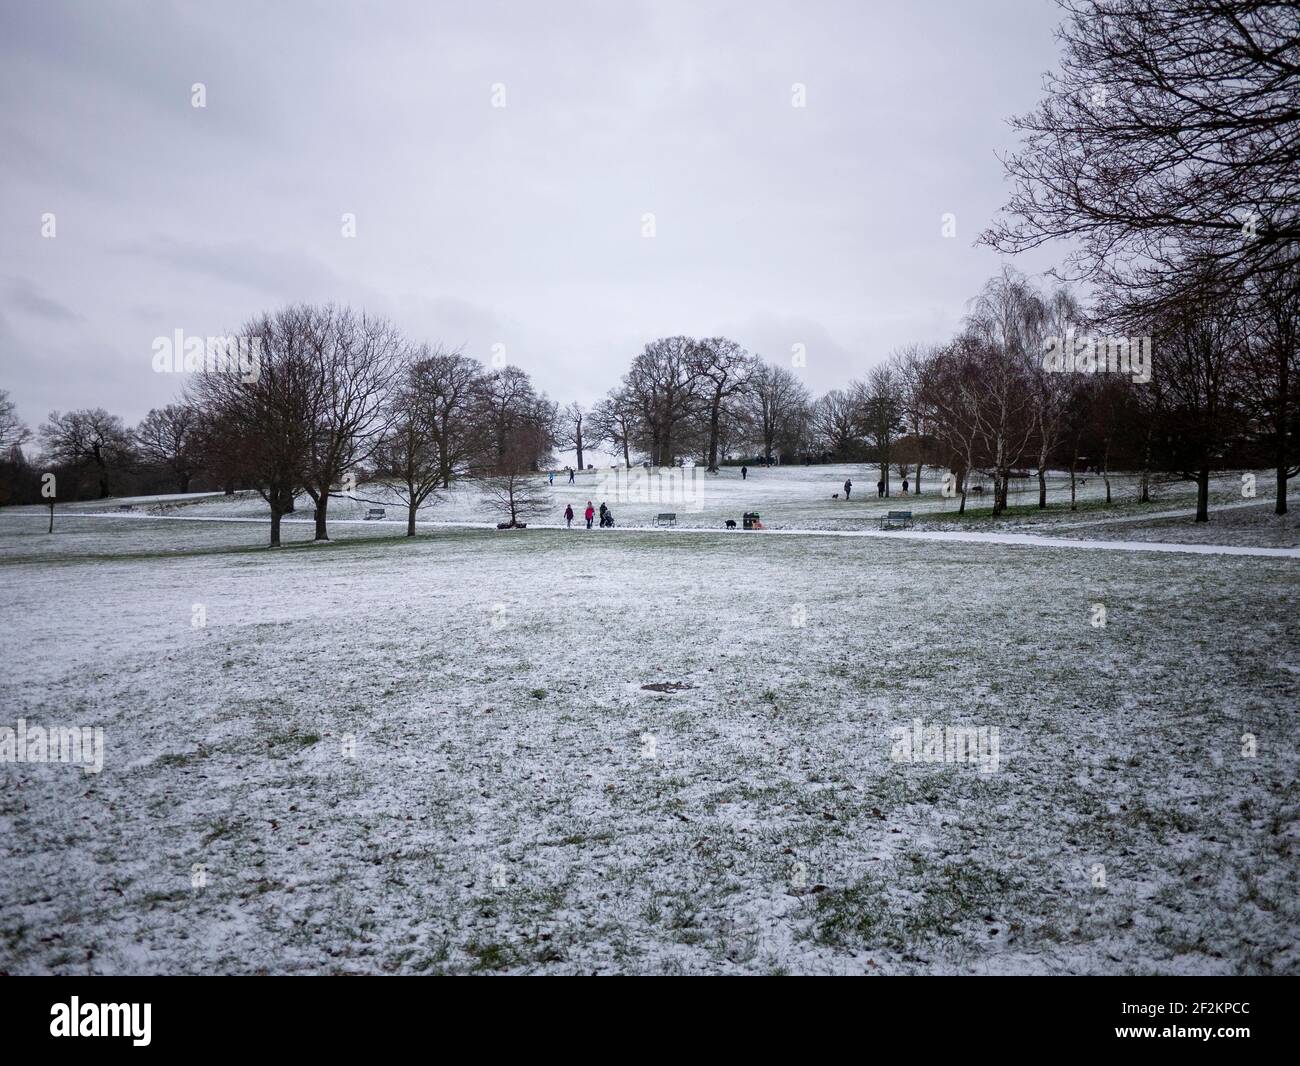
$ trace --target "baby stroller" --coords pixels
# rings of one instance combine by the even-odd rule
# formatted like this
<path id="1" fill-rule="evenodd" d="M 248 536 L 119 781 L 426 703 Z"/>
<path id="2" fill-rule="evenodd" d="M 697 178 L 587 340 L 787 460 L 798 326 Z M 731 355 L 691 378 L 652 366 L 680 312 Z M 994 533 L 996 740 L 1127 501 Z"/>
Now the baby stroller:
<path id="1" fill-rule="evenodd" d="M 611 511 L 607 509 L 600 521 L 600 527 L 613 528 L 615 523 Z"/>

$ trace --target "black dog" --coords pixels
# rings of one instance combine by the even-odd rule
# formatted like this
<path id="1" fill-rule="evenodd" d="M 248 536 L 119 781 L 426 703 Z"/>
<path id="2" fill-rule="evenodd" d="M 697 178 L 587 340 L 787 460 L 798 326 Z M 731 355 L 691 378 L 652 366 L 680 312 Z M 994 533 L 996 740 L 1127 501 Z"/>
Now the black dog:
<path id="1" fill-rule="evenodd" d="M 728 530 L 734 530 L 737 526 L 736 520 L 727 520 L 725 525 Z"/>

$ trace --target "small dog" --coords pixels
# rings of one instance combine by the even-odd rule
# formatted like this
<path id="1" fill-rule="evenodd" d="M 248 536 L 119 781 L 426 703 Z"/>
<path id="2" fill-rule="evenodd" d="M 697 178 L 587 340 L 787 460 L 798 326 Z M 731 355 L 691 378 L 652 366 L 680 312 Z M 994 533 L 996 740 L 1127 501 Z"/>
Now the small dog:
<path id="1" fill-rule="evenodd" d="M 728 530 L 732 530 L 736 529 L 737 525 L 736 520 L 726 520 L 725 526 Z"/>
<path id="2" fill-rule="evenodd" d="M 836 493 L 832 495 L 832 499 L 837 500 L 839 499 L 839 495 L 840 494 Z"/>

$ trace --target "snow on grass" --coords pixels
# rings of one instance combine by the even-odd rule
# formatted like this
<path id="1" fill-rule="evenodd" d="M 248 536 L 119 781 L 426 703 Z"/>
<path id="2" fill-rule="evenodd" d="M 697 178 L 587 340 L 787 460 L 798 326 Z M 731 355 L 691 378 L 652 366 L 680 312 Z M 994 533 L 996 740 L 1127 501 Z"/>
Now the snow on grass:
<path id="1" fill-rule="evenodd" d="M 435 531 L 407 541 L 393 528 L 347 527 L 345 539 L 308 551 L 309 524 L 285 529 L 290 546 L 272 554 L 252 524 L 62 519 L 54 538 L 20 518 L 0 518 L 0 630 L 10 666 L 0 679 L 4 722 L 103 725 L 108 755 L 99 776 L 61 765 L 0 764 L 0 972 L 1297 972 L 1295 851 L 1300 581 L 1295 561 L 838 537 Z M 999 729 L 999 769 L 891 761 L 896 732 L 914 721 Z M 1090 624 L 1097 602 L 1107 605 L 1107 626 Z M 1244 733 L 1257 737 L 1257 755 L 1242 756 Z"/>
<path id="2" fill-rule="evenodd" d="M 624 500 L 617 495 L 613 470 L 582 471 L 573 487 L 558 473 L 553 487 L 541 473 L 536 482 L 551 498 L 551 509 L 534 520 L 539 523 L 561 524 L 566 503 L 580 514 L 587 501 L 610 504 L 620 526 L 651 526 L 658 512 L 675 512 L 679 525 L 692 528 L 721 528 L 728 518 L 739 522 L 744 512 L 757 510 L 768 528 L 833 529 L 873 528 L 888 510 L 913 510 L 920 522 L 934 528 L 957 522 L 963 527 L 990 525 L 991 495 L 968 497 L 966 516 L 957 516 L 958 500 L 942 496 L 940 474 L 927 470 L 921 496 L 902 494 L 896 481 L 891 498 L 876 497 L 877 470 L 860 464 L 755 468 L 744 481 L 737 468 L 725 467 L 717 474 L 686 471 L 692 499 L 684 502 L 665 485 L 662 498 Z M 1194 507 L 1194 486 L 1185 482 L 1155 484 L 1151 504 L 1136 504 L 1136 480 L 1130 476 L 1113 478 L 1114 505 L 1104 507 L 1104 484 L 1098 476 L 1081 479 L 1078 489 L 1079 511 L 1069 512 L 1068 478 L 1056 473 L 1049 479 L 1051 511 L 1037 512 L 1037 479 L 1016 479 L 1010 497 L 1012 512 L 997 525 L 1020 529 L 1027 523 L 1076 523 L 1093 518 L 1138 516 L 1167 510 L 1172 506 Z M 190 498 L 132 498 L 140 518 L 161 507 L 171 516 L 238 518 L 262 518 L 268 515 L 266 504 L 256 492 L 246 491 L 229 498 L 219 494 L 198 494 Z M 470 482 L 457 482 L 418 510 L 420 521 L 493 524 L 502 517 L 487 508 L 479 490 Z M 385 506 L 389 522 L 405 522 L 406 508 L 385 484 L 361 484 L 353 498 L 332 498 L 329 505 L 330 519 L 363 520 L 370 506 Z M 1240 477 L 1226 474 L 1212 481 L 1212 497 L 1215 504 L 1240 502 Z M 123 500 L 60 503 L 60 511 L 115 511 Z M 289 520 L 306 520 L 314 505 L 305 494 L 297 502 L 299 512 Z M 0 514 L 16 512 L 45 513 L 41 507 L 0 509 Z M 845 479 L 855 482 L 850 500 L 842 498 Z M 1258 472 L 1261 493 L 1269 483 L 1267 472 Z M 638 468 L 632 474 L 639 479 L 648 476 Z"/>

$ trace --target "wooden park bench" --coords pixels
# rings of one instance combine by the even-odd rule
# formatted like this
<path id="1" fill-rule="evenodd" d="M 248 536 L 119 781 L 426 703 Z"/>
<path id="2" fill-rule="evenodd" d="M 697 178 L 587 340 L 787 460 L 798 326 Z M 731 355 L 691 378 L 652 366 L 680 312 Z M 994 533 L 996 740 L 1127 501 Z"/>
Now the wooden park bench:
<path id="1" fill-rule="evenodd" d="M 880 521 L 880 529 L 903 529 L 912 528 L 913 522 L 913 511 L 897 511 L 891 510 Z"/>
<path id="2" fill-rule="evenodd" d="M 670 513 L 659 513 L 654 520 L 654 526 L 675 526 L 677 522 L 677 517 L 676 513 L 668 512 Z"/>
<path id="3" fill-rule="evenodd" d="M 381 520 L 385 518 L 386 514 L 385 508 L 379 507 L 372 507 L 368 509 L 364 520 Z"/>

